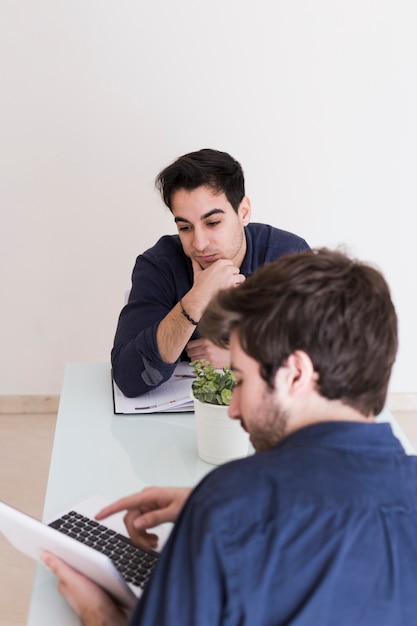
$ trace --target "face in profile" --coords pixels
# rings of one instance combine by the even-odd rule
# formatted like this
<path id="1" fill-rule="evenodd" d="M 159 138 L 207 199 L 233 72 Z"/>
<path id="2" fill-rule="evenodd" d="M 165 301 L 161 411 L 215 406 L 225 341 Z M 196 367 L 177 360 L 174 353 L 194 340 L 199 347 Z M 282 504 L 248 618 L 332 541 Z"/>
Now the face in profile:
<path id="1" fill-rule="evenodd" d="M 278 388 L 271 390 L 260 376 L 259 364 L 242 350 L 236 332 L 232 332 L 230 339 L 231 365 L 237 380 L 237 385 L 234 390 L 228 413 L 230 418 L 239 420 L 242 426 L 249 434 L 251 442 L 257 452 L 265 451 L 274 447 L 288 432 L 288 416 L 284 408 L 280 392 Z"/>

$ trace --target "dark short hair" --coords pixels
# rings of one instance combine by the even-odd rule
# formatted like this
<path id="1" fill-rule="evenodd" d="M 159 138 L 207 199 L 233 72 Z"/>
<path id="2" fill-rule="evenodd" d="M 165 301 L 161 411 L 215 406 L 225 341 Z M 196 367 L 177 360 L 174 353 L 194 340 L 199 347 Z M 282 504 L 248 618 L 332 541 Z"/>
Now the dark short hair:
<path id="1" fill-rule="evenodd" d="M 270 388 L 274 387 L 275 373 L 293 352 L 300 350 L 308 354 L 318 375 L 317 391 L 330 400 L 337 399 L 366 415 L 379 413 L 384 406 L 391 371 L 398 347 L 396 314 L 387 283 L 378 270 L 360 261 L 351 259 L 341 252 L 322 248 L 287 255 L 259 269 L 235 289 L 222 290 L 213 299 L 205 311 L 201 325 L 201 332 L 219 346 L 227 346 L 231 331 L 236 330 L 243 350 L 260 364 L 260 374 Z"/>
<path id="2" fill-rule="evenodd" d="M 207 186 L 217 193 L 224 193 L 236 213 L 245 193 L 244 175 L 240 163 L 227 153 L 211 149 L 202 149 L 198 151 L 189 153 L 179 158 L 160 172 L 156 178 L 155 185 L 161 194 L 164 202 L 172 212 L 171 198 L 174 192 L 180 189 L 191 191 L 201 186 Z"/>

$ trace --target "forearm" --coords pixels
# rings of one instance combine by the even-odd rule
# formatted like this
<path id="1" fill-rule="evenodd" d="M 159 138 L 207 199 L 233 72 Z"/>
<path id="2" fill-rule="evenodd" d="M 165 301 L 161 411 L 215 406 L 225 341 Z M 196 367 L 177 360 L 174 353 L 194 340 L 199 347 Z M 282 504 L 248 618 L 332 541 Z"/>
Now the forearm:
<path id="1" fill-rule="evenodd" d="M 157 332 L 157 342 L 160 355 L 165 363 L 172 363 L 176 361 L 186 346 L 203 314 L 206 307 L 211 299 L 220 288 L 226 288 L 240 283 L 244 278 L 232 264 L 221 260 L 215 264 L 209 269 L 204 271 L 198 268 L 196 263 L 193 263 L 194 270 L 197 274 L 197 278 L 191 288 L 160 323 Z"/>
<path id="2" fill-rule="evenodd" d="M 165 363 L 174 363 L 178 360 L 186 345 L 196 329 L 196 325 L 184 315 L 183 310 L 187 312 L 190 317 L 198 323 L 200 313 L 195 314 L 192 308 L 193 313 L 198 319 L 193 318 L 186 308 L 187 305 L 184 297 L 182 304 L 178 303 L 163 320 L 159 323 L 156 335 L 157 342 L 160 356 Z"/>
<path id="3" fill-rule="evenodd" d="M 195 327 L 187 324 L 186 320 L 180 320 L 186 329 L 183 339 L 174 352 L 160 353 L 157 337 L 158 326 L 176 307 L 180 297 L 192 288 L 188 267 L 183 261 L 183 256 L 175 258 L 175 253 L 173 265 L 164 259 L 138 257 L 132 277 L 132 287 L 128 303 L 121 311 L 117 325 L 111 357 L 114 379 L 123 393 L 129 397 L 134 397 L 156 388 L 160 384 L 167 380 L 172 375 L 175 365 Z M 171 336 L 178 334 L 175 324 Z"/>
<path id="4" fill-rule="evenodd" d="M 234 286 L 244 280 L 238 269 L 226 260 L 220 260 L 204 271 L 194 262 L 194 284 L 185 292 L 177 288 L 175 294 L 168 283 L 157 282 L 157 294 L 154 293 L 156 285 L 142 272 L 136 271 L 130 300 L 120 315 L 112 356 L 113 373 L 117 384 L 124 394 L 130 397 L 139 395 L 156 387 L 171 376 L 176 363 L 196 329 L 194 322 L 199 322 L 206 306 L 211 298 L 219 289 Z M 180 293 L 185 293 L 180 301 L 187 315 L 183 313 L 178 297 Z M 157 281 L 157 275 L 150 273 Z M 144 295 L 151 293 L 153 298 Z"/>
<path id="5" fill-rule="evenodd" d="M 127 626 L 129 621 L 129 616 L 123 611 L 115 606 L 105 610 L 100 606 L 92 608 L 89 608 L 85 610 L 84 614 L 80 616 L 83 626 Z"/>

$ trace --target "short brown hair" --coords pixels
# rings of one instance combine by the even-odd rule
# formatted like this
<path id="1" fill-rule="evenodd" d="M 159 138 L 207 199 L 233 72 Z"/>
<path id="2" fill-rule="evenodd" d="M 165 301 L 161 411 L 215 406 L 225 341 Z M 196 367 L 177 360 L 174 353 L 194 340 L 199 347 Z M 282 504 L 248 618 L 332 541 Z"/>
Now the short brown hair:
<path id="1" fill-rule="evenodd" d="M 260 374 L 272 389 L 277 370 L 295 350 L 301 350 L 308 354 L 319 376 L 317 387 L 319 393 L 329 399 L 337 399 L 355 408 L 365 415 L 378 414 L 384 406 L 390 374 L 397 350 L 397 318 L 388 285 L 380 272 L 369 265 L 350 258 L 342 252 L 323 248 L 287 255 L 262 267 L 235 289 L 223 290 L 211 301 L 203 317 L 201 328 L 203 334 L 219 346 L 226 346 L 231 332 L 236 329 L 243 350 L 260 364 Z"/>

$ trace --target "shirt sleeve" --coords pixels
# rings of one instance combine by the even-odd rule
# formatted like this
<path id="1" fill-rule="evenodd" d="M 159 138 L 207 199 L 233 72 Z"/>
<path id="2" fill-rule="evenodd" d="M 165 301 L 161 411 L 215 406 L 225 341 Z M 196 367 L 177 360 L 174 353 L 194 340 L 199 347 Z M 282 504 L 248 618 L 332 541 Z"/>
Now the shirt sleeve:
<path id="1" fill-rule="evenodd" d="M 127 397 L 134 397 L 153 389 L 170 378 L 176 365 L 167 363 L 161 359 L 156 338 L 156 334 L 159 323 L 171 310 L 192 284 L 189 270 L 186 265 L 185 257 L 181 257 L 169 248 L 165 242 L 138 257 L 132 274 L 132 287 L 128 302 L 120 313 L 111 356 L 113 377 L 121 390 Z"/>

